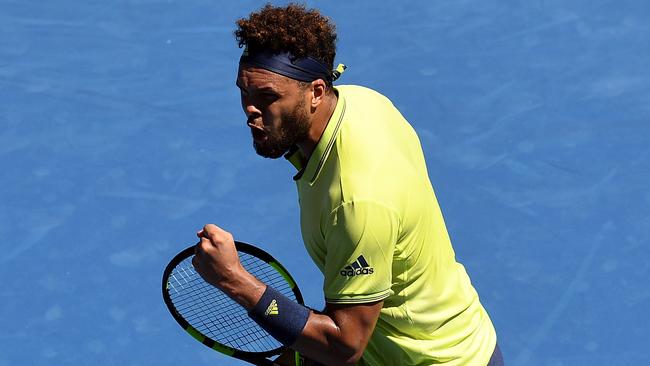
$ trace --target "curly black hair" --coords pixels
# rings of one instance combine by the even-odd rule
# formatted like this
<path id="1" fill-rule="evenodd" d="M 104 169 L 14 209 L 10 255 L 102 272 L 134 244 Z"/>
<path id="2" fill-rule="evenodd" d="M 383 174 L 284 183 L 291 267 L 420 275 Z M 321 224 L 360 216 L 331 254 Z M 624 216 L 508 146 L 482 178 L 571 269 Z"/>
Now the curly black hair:
<path id="1" fill-rule="evenodd" d="M 275 7 L 268 3 L 259 11 L 251 13 L 248 19 L 242 18 L 236 22 L 238 28 L 234 33 L 240 48 L 246 46 L 251 53 L 262 51 L 276 54 L 288 52 L 296 58 L 303 58 L 309 56 L 323 62 L 328 68 L 332 69 L 336 52 L 336 41 L 337 37 L 334 23 L 328 17 L 321 15 L 317 9 L 308 9 L 303 5 L 291 3 L 284 7 Z"/>

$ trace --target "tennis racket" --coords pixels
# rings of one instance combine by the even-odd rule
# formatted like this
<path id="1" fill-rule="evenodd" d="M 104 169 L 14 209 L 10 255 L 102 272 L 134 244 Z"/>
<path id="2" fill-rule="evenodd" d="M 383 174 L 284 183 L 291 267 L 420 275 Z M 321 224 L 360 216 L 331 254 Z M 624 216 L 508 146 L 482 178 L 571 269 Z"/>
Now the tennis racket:
<path id="1" fill-rule="evenodd" d="M 249 317 L 246 310 L 220 290 L 204 281 L 194 268 L 191 262 L 196 246 L 191 246 L 177 254 L 166 267 L 162 281 L 162 292 L 164 301 L 174 318 L 184 330 L 201 343 L 223 354 L 260 366 L 272 366 L 273 362 L 269 358 L 280 354 L 287 349 Z M 263 282 L 300 304 L 304 304 L 302 295 L 296 283 L 285 268 L 268 253 L 252 245 L 236 241 L 235 243 L 241 263 L 246 270 Z M 296 352 L 296 362 L 300 357 Z"/>

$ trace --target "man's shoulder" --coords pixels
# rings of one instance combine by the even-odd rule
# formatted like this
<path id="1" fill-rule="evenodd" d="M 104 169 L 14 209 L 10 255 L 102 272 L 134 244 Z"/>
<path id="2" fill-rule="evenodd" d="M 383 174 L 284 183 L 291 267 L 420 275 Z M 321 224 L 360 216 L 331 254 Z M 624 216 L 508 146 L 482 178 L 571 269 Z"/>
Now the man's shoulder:
<path id="1" fill-rule="evenodd" d="M 338 85 L 334 87 L 339 93 L 339 95 L 344 97 L 348 102 L 354 103 L 360 101 L 364 101 L 381 103 L 390 102 L 388 98 L 379 92 L 375 90 L 365 86 L 357 85 Z"/>

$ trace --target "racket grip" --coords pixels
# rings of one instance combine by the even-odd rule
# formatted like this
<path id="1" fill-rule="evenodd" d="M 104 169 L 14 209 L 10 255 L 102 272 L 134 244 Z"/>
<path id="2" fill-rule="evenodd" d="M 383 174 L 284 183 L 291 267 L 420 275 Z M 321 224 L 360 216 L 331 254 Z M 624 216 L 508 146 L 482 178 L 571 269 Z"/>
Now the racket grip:
<path id="1" fill-rule="evenodd" d="M 257 366 L 276 366 L 276 365 L 273 361 L 266 359 L 259 359 L 261 360 L 257 360 L 254 362 L 250 362 L 253 364 Z"/>

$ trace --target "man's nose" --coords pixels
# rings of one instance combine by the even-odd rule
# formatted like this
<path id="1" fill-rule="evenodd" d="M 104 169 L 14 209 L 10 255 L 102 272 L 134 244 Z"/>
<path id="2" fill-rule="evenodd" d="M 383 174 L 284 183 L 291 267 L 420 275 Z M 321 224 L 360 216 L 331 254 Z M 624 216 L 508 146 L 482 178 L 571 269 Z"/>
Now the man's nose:
<path id="1" fill-rule="evenodd" d="M 245 113 L 248 119 L 253 119 L 260 115 L 261 115 L 261 111 L 255 106 L 249 98 L 242 98 L 242 106 Z"/>

